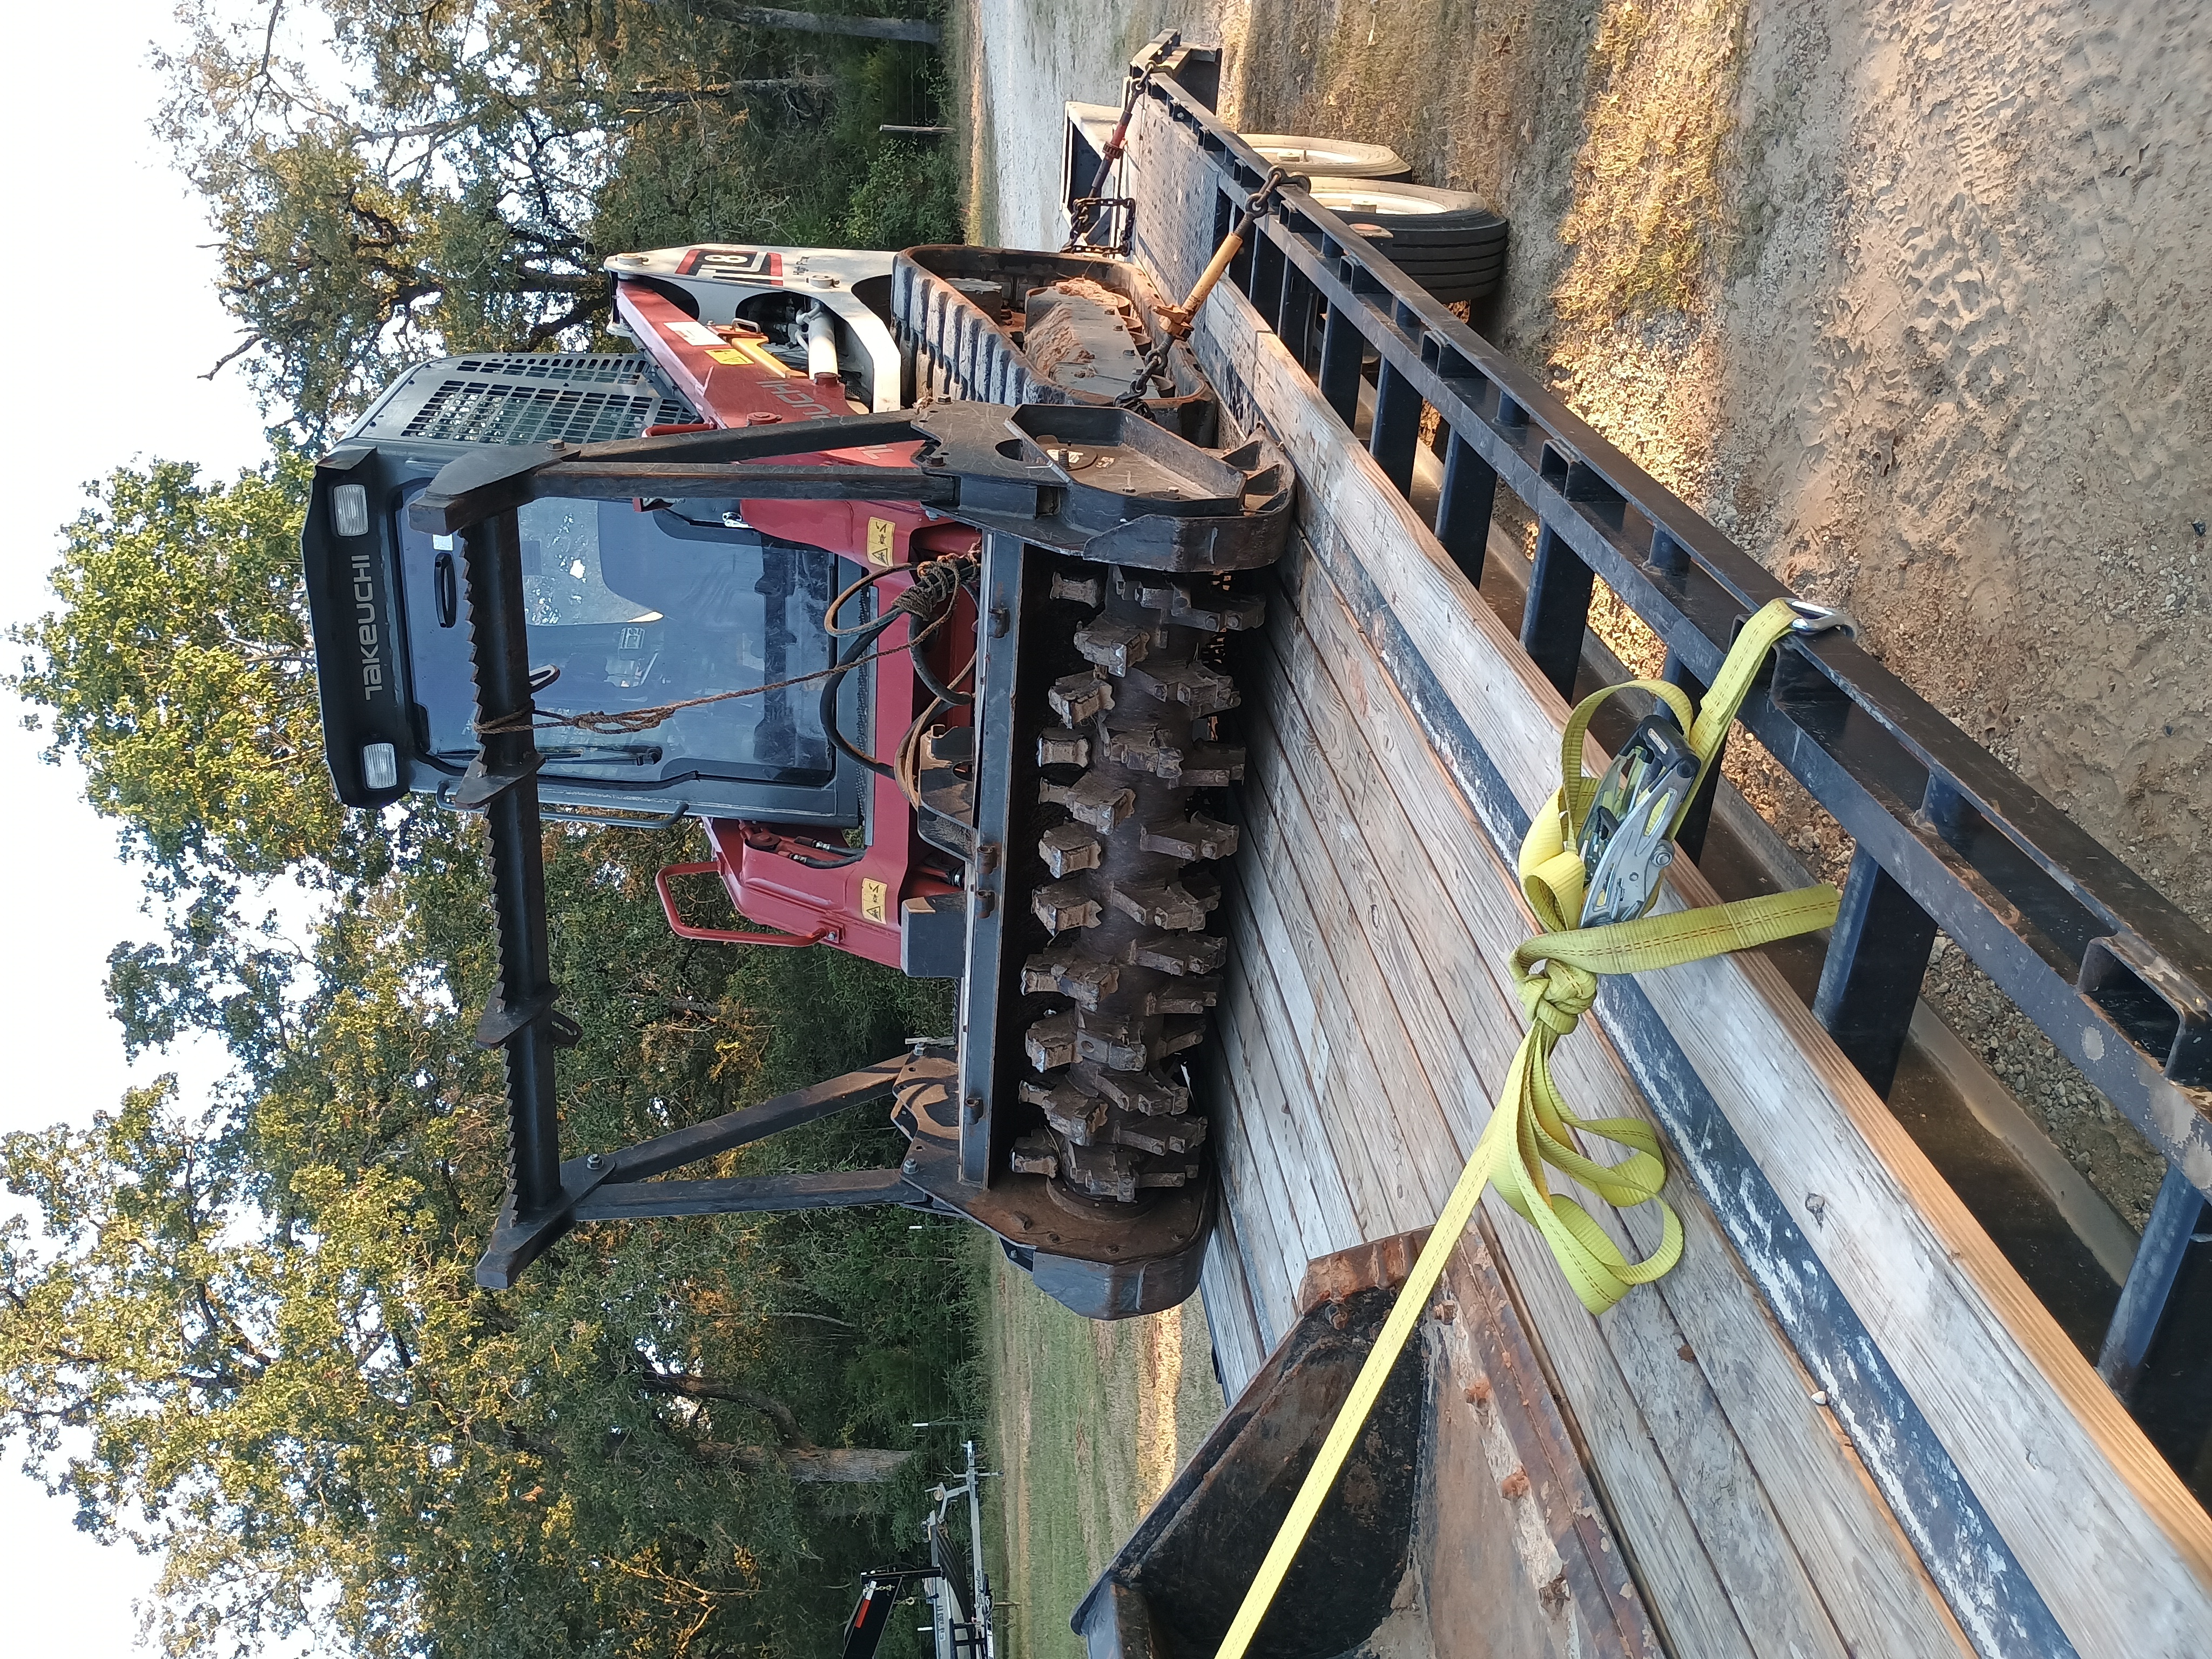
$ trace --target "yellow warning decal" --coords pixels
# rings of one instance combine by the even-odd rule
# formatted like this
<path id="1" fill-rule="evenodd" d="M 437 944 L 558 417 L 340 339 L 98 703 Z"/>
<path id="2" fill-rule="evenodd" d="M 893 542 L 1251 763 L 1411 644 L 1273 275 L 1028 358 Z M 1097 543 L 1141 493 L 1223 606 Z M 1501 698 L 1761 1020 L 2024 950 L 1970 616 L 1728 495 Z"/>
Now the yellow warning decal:
<path id="1" fill-rule="evenodd" d="M 861 909 L 864 918 L 870 921 L 880 924 L 887 922 L 888 885 L 881 880 L 863 878 L 861 884 Z"/>
<path id="2" fill-rule="evenodd" d="M 704 355 L 715 362 L 725 365 L 754 367 L 769 369 L 781 377 L 788 374 L 785 366 L 763 348 L 748 344 L 734 344 L 708 349 Z"/>
<path id="3" fill-rule="evenodd" d="M 896 526 L 890 520 L 872 517 L 868 520 L 866 551 L 870 562 L 883 568 L 890 568 L 896 562 Z"/>

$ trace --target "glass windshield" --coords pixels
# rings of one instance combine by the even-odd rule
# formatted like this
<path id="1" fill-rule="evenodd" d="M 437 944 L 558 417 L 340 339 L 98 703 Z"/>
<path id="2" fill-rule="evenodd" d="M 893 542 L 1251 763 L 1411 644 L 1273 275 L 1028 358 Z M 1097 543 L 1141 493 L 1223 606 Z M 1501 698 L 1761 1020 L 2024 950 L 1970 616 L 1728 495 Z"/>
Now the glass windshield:
<path id="1" fill-rule="evenodd" d="M 628 713 L 774 684 L 828 667 L 831 641 L 821 624 L 834 580 L 832 556 L 722 522 L 736 502 L 687 501 L 646 513 L 627 502 L 548 501 L 527 504 L 517 513 L 532 666 L 560 670 L 536 702 L 546 714 Z M 645 732 L 612 736 L 556 727 L 538 734 L 548 772 L 603 780 L 659 779 L 698 773 L 800 786 L 828 778 L 833 758 L 818 716 L 819 684 L 810 683 L 681 709 Z M 466 629 L 447 623 L 459 580 L 458 538 L 425 537 L 406 531 L 406 600 L 418 699 L 428 715 L 433 750 L 457 758 L 474 753 Z"/>

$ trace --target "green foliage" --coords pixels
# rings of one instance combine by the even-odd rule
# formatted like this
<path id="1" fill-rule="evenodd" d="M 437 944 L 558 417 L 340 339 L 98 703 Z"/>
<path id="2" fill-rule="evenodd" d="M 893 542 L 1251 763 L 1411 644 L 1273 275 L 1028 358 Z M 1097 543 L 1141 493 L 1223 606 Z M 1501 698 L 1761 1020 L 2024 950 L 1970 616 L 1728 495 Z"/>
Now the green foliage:
<path id="1" fill-rule="evenodd" d="M 0 1238 L 0 1420 L 92 1529 L 166 1549 L 160 1627 L 172 1653 L 212 1653 L 307 1632 L 327 1651 L 501 1655 L 822 1650 L 834 1641 L 854 1574 L 915 1534 L 922 1475 L 949 1454 L 940 1437 L 891 1489 L 809 1496 L 777 1460 L 784 1445 L 911 1445 L 910 1424 L 956 1413 L 967 1328 L 958 1276 L 896 1211 L 606 1224 L 573 1235 L 510 1294 L 478 1293 L 468 1275 L 504 1182 L 499 1060 L 466 1035 L 493 973 L 483 875 L 473 836 L 459 836 L 349 893 L 318 932 L 307 992 L 251 1083 L 195 1119 L 162 1087 L 137 1092 L 87 1131 L 15 1135 L 0 1147 L 0 1177 L 32 1204 L 52 1243 L 37 1245 L 19 1218 Z M 587 1036 L 562 1061 L 570 1144 L 613 1145 L 744 1103 L 779 1070 L 878 1059 L 909 1009 L 945 1018 L 944 995 L 826 953 L 731 953 L 670 938 L 650 902 L 651 871 L 676 851 L 647 836 L 560 830 L 547 837 L 557 975 Z M 877 1119 L 831 1122 L 723 1158 L 717 1173 L 887 1161 L 897 1139 Z M 671 1376 L 713 1389 L 708 1400 L 669 1392 Z M 89 1431 L 90 1449 L 72 1455 L 64 1427 Z"/>
<path id="2" fill-rule="evenodd" d="M 441 351 L 586 343 L 611 297 L 599 264 L 607 252 L 706 239 L 836 245 L 859 229 L 875 236 L 957 218 L 955 185 L 942 167 L 906 167 L 902 181 L 878 176 L 883 123 L 926 123 L 942 95 L 935 60 L 918 46 L 746 27 L 688 0 L 458 0 L 396 11 L 373 0 L 318 0 L 344 86 L 323 86 L 282 44 L 308 25 L 272 0 L 233 18 L 195 0 L 191 48 L 165 63 L 173 89 L 162 133 L 209 202 L 222 246 L 222 295 L 242 327 L 238 350 L 270 404 L 313 439 L 328 434 L 400 365 Z M 885 210 L 894 188 L 916 192 L 901 214 Z M 854 196 L 869 190 L 879 204 L 854 214 Z"/>
<path id="3" fill-rule="evenodd" d="M 141 471 L 121 468 L 90 491 L 95 504 L 67 528 L 64 559 L 51 578 L 61 608 L 9 632 L 28 651 L 9 687 L 46 709 L 53 753 L 70 752 L 85 763 L 92 805 L 122 825 L 129 848 L 162 869 L 200 866 L 239 877 L 264 877 L 330 858 L 349 834 L 318 765 L 320 741 L 297 547 L 309 469 L 292 451 L 227 484 L 202 483 L 191 465 L 157 461 Z"/>
<path id="4" fill-rule="evenodd" d="M 852 246 L 893 249 L 960 240 L 959 203 L 950 152 L 941 146 L 923 147 L 910 143 L 887 143 L 876 154 L 866 175 L 854 191 L 843 228 L 843 240 Z"/>
<path id="5" fill-rule="evenodd" d="M 570 1234 L 510 1293 L 478 1292 L 471 1274 L 506 1183 L 501 1063 L 470 1040 L 495 969 L 478 828 L 415 806 L 344 815 L 325 779 L 296 547 L 308 466 L 283 447 L 266 465 L 222 483 L 169 461 L 113 473 L 68 532 L 53 611 L 15 630 L 22 694 L 144 872 L 167 939 L 117 946 L 107 988 L 134 1053 L 211 1032 L 237 1063 L 208 1101 L 185 1103 L 165 1080 L 94 1120 L 0 1142 L 0 1178 L 29 1208 L 0 1227 L 0 1430 L 93 1532 L 164 1552 L 155 1634 L 173 1655 L 245 1654 L 275 1640 L 375 1656 L 814 1653 L 835 1645 L 859 1567 L 910 1552 L 927 1480 L 951 1466 L 953 1435 L 910 1425 L 973 1415 L 969 1298 L 942 1224 L 867 1210 L 595 1225 Z M 306 434 L 327 433 L 399 362 L 450 348 L 580 343 L 605 308 L 600 251 L 713 238 L 897 244 L 945 234 L 952 191 L 936 150 L 882 142 L 878 125 L 933 119 L 935 70 L 913 47 L 738 28 L 704 0 L 441 0 L 398 14 L 367 0 L 319 0 L 347 86 L 319 89 L 283 47 L 297 14 L 263 3 L 234 25 L 203 9 L 166 125 L 224 237 L 223 289 L 261 390 Z M 681 836 L 558 829 L 545 837 L 556 981 L 585 1038 L 560 1060 L 568 1146 L 617 1146 L 880 1059 L 908 1034 L 951 1030 L 950 994 L 828 951 L 738 952 L 672 939 L 652 897 L 653 871 L 697 853 Z M 880 1165 L 897 1157 L 897 1134 L 864 1109 L 725 1156 L 707 1174 Z M 889 1481 L 830 1486 L 798 1476 L 868 1447 L 916 1450 Z M 296 939 L 256 912 L 295 882 L 319 909 Z"/>

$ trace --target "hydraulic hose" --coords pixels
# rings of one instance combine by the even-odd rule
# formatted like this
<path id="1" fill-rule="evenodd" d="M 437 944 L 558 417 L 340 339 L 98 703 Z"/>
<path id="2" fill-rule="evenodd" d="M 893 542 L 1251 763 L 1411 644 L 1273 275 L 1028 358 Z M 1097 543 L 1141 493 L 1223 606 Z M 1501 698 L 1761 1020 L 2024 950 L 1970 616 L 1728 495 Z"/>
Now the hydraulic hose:
<path id="1" fill-rule="evenodd" d="M 836 719 L 836 700 L 842 681 L 875 639 L 902 615 L 914 618 L 908 650 L 920 678 L 935 696 L 945 701 L 969 702 L 969 697 L 942 685 L 924 663 L 922 647 L 941 624 L 965 577 L 962 561 L 951 557 L 930 560 L 915 568 L 913 584 L 890 603 L 880 617 L 854 630 L 836 630 L 834 613 L 847 594 L 840 593 L 824 623 L 848 641 L 831 672 L 823 678 L 819 716 L 824 731 L 840 750 L 878 775 L 896 776 L 895 768 L 864 753 L 841 732 Z"/>

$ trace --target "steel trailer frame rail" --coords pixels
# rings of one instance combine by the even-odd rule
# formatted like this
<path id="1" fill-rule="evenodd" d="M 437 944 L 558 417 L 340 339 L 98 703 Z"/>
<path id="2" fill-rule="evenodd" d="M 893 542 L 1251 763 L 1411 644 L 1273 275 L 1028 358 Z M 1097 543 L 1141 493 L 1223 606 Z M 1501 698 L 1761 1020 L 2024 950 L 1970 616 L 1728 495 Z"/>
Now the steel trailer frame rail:
<path id="1" fill-rule="evenodd" d="M 1812 1007 L 1876 1093 L 1888 1094 L 1936 933 L 1954 941 L 2160 1152 L 2168 1172 L 2102 1346 L 2100 1373 L 2124 1396 L 2140 1375 L 2192 1248 L 2212 1266 L 2204 1230 L 2212 1188 L 2212 936 L 1860 647 L 1846 617 L 1799 602 L 1808 618 L 1741 707 L 1739 720 L 1855 840 L 1854 854 Z M 1595 579 L 1601 576 L 1666 647 L 1665 678 L 1698 694 L 1711 681 L 1744 619 L 1790 589 L 1294 183 L 1281 189 L 1228 275 L 1356 433 L 1367 362 L 1375 360 L 1367 449 L 1409 499 L 1425 404 L 1437 413 L 1443 474 L 1432 530 L 1468 580 L 1479 583 L 1498 484 L 1519 497 L 1540 526 L 1520 638 L 1544 676 L 1571 701 Z M 1193 135 L 1217 179 L 1212 231 L 1217 240 L 1272 169 L 1170 73 L 1148 76 L 1139 91 Z M 1699 852 L 1717 767 L 1680 837 L 1685 852 Z"/>

